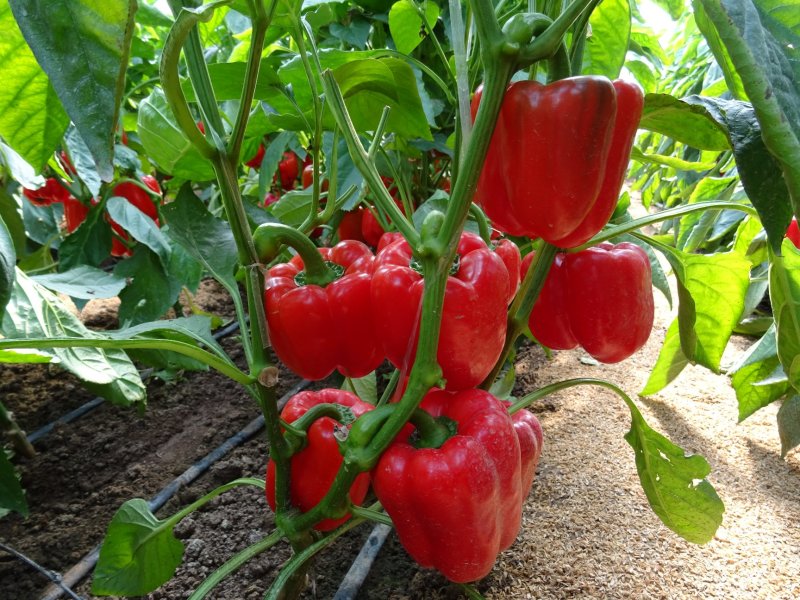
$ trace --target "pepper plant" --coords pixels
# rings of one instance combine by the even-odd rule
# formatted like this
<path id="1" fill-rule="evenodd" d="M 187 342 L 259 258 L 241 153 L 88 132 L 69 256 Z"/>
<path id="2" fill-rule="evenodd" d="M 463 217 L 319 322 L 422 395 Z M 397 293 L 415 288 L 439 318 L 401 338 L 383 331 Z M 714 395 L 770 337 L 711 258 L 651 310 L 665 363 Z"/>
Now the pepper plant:
<path id="1" fill-rule="evenodd" d="M 160 521 L 140 499 L 125 503 L 111 522 L 92 584 L 96 594 L 142 595 L 171 578 L 184 549 L 171 532 L 177 521 L 235 485 L 262 486 L 275 513 L 275 532 L 224 563 L 191 597 L 200 598 L 247 559 L 287 539 L 295 553 L 265 594 L 270 598 L 299 596 L 312 557 L 363 520 L 393 523 L 412 558 L 461 584 L 482 578 L 516 535 L 542 446 L 542 431 L 527 407 L 550 393 L 578 385 L 597 385 L 615 392 L 631 411 L 630 443 L 646 498 L 666 526 L 692 542 L 709 542 L 722 520 L 723 504 L 706 478 L 711 467 L 650 428 L 630 397 L 613 383 L 585 378 L 556 383 L 519 398 L 507 398 L 517 346 L 526 333 L 552 349 L 582 346 L 601 361 L 623 360 L 644 343 L 652 323 L 652 284 L 670 295 L 656 251 L 666 258 L 678 279 L 679 309 L 646 392 L 666 384 L 690 361 L 715 369 L 745 306 L 751 266 L 767 261 L 777 328 L 744 363 L 753 403 L 770 401 L 796 388 L 796 251 L 781 240 L 799 203 L 797 121 L 796 26 L 762 3 L 697 1 L 694 13 L 734 98 L 677 98 L 616 80 L 624 65 L 648 87 L 647 74 L 659 53 L 642 46 L 648 34 L 632 30 L 629 2 L 489 2 L 303 3 L 287 0 L 169 0 L 173 20 L 129 0 L 114 0 L 100 8 L 81 0 L 51 10 L 42 2 L 1 2 L 0 19 L 28 42 L 15 75 L 32 74 L 57 95 L 43 114 L 63 127 L 32 143 L 19 137 L 4 116 L 0 118 L 7 168 L 22 184 L 52 170 L 81 206 L 74 229 L 36 237 L 44 270 L 61 272 L 102 266 L 117 241 L 115 275 L 134 281 L 122 292 L 124 327 L 110 334 L 91 332 L 65 314 L 47 288 L 64 284 L 52 278 L 36 283 L 16 265 L 11 227 L 17 210 L 0 213 L 0 307 L 5 308 L 0 354 L 6 361 L 58 360 L 120 404 L 143 401 L 144 387 L 129 357 L 172 356 L 178 365 L 211 367 L 242 384 L 264 415 L 270 455 L 266 481 L 247 477 L 216 489 L 175 515 Z M 634 220 L 620 189 L 640 114 L 639 128 L 698 149 L 721 152 L 712 176 L 736 163 L 744 194 L 708 194 Z M 215 277 L 232 294 L 247 365 L 241 370 L 209 336 L 210 322 L 200 317 L 158 320 L 192 272 Z M 385 357 L 395 368 L 383 395 L 332 390 L 292 398 L 281 413 L 276 394 L 279 372 L 270 348 L 287 367 L 314 380 L 338 370 L 356 392 Z M 642 234 L 643 227 L 665 221 L 704 235 L 699 223 L 722 210 L 744 214 L 723 253 L 690 254 L 700 246 Z M 120 202 L 120 186 L 135 185 L 137 194 L 159 195 L 143 178 L 121 181 L 120 172 L 140 175 L 153 164 L 164 174 L 167 203 Z M 138 111 L 133 153 L 112 144 L 122 104 Z M 141 60 L 128 68 L 134 30 L 153 41 L 158 75 Z M 10 465 L 0 462 L 12 509 L 26 510 Z M 634 160 L 682 169 L 688 161 L 634 149 Z M 89 51 L 75 59 L 62 44 L 71 37 L 85 40 Z M 618 295 L 599 298 L 599 310 L 578 300 L 600 294 L 610 278 Z M 370 477 L 380 503 L 361 507 Z M 763 47 L 785 58 L 774 68 L 757 53 Z M 797 425 L 783 424 L 787 448 L 798 442 Z M 291 190 L 300 174 L 298 157 L 306 161 L 303 189 Z M 65 155 L 53 158 L 70 119 Z M 470 458 L 468 470 L 451 464 L 459 452 Z M 786 378 L 759 384 L 781 365 Z M 98 366 L 102 378 L 84 368 L 87 360 Z M 91 71 L 87 88 L 73 85 Z M 506 237 L 493 243 L 491 226 Z M 629 47 L 639 58 L 625 62 Z M 765 84 L 781 93 L 764 95 Z"/>

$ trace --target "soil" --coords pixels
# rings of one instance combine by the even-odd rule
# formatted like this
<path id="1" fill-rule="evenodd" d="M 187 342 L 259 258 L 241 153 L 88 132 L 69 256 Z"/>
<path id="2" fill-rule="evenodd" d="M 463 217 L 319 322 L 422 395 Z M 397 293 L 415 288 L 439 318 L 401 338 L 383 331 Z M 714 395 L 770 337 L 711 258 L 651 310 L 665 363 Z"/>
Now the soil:
<path id="1" fill-rule="evenodd" d="M 497 600 L 535 598 L 800 598 L 800 451 L 781 459 L 773 405 L 737 425 L 736 399 L 725 376 L 690 367 L 663 393 L 636 401 L 650 425 L 690 452 L 702 453 L 713 467 L 709 477 L 727 506 L 722 526 L 713 540 L 701 548 L 683 541 L 661 524 L 646 503 L 635 469 L 632 450 L 623 439 L 631 418 L 620 400 L 601 388 L 580 387 L 552 395 L 533 407 L 544 425 L 545 447 L 517 543 L 500 556 L 496 567 L 476 588 L 488 598 Z M 240 388 L 212 372 L 199 372 L 172 383 L 150 382 L 148 409 L 142 414 L 106 404 L 74 423 L 60 426 L 38 444 L 36 458 L 17 460 L 32 512 L 28 520 L 12 514 L 0 521 L 0 540 L 48 568 L 63 574 L 101 541 L 109 520 L 123 502 L 134 497 L 148 498 L 256 416 L 256 407 Z M 184 562 L 172 580 L 146 597 L 152 600 L 183 599 L 224 560 L 272 531 L 272 517 L 260 490 L 243 486 L 226 493 L 182 521 L 174 530 L 185 545 Z M 596 365 L 579 351 L 558 352 L 549 360 L 538 348 L 524 348 L 517 366 L 517 396 L 561 379 L 584 376 L 609 379 L 636 398 L 654 364 L 671 316 L 665 302 L 657 296 L 657 322 L 646 348 L 619 365 Z M 55 367 L 0 366 L 0 396 L 28 432 L 34 430 L 91 398 L 76 381 Z M 436 572 L 416 567 L 391 534 L 357 597 L 361 599 L 453 599 L 465 596 Z M 218 485 L 242 476 L 263 477 L 267 444 L 260 434 L 225 457 L 196 482 L 181 489 L 157 514 L 166 517 Z M 364 523 L 323 553 L 313 569 L 306 598 L 331 598 L 372 527 Z M 283 543 L 254 559 L 220 585 L 209 597 L 224 600 L 260 598 L 290 553 Z M 0 551 L 0 599 L 31 600 L 39 597 L 49 582 L 40 574 Z M 223 294 L 208 286 L 197 302 L 217 314 L 229 310 Z M 113 305 L 103 318 L 84 309 L 84 318 L 100 328 L 114 319 Z M 749 343 L 734 338 L 724 359 L 730 363 Z M 82 597 L 90 598 L 90 579 L 75 588 Z M 282 372 L 281 386 L 284 390 L 297 380 Z M 224 344 L 236 356 L 235 339 Z"/>

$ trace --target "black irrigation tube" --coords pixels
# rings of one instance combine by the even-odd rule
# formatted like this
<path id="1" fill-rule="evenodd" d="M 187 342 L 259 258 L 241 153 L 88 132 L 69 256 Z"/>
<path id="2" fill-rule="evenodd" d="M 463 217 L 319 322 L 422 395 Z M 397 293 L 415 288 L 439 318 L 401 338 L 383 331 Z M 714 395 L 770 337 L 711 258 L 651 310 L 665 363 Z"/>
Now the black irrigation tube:
<path id="1" fill-rule="evenodd" d="M 167 485 L 148 502 L 150 509 L 154 511 L 163 506 L 178 490 L 182 486 L 190 484 L 211 467 L 218 460 L 233 449 L 251 438 L 264 427 L 264 416 L 259 416 L 247 424 L 244 428 L 196 463 Z M 65 586 L 75 586 L 88 574 L 95 565 L 99 555 L 100 545 L 98 545 L 66 572 L 61 579 Z M 307 380 L 301 380 L 282 396 L 279 403 L 280 408 L 293 396 L 309 386 L 311 382 Z M 44 592 L 39 600 L 55 600 L 61 597 L 65 590 L 51 584 Z"/>
<path id="2" fill-rule="evenodd" d="M 28 435 L 27 439 L 31 444 L 35 444 L 51 432 L 56 426 L 70 423 L 87 414 L 103 404 L 105 400 L 101 396 L 89 401 L 52 422 L 42 427 Z M 213 334 L 214 340 L 219 341 L 239 330 L 239 323 L 234 321 Z M 144 370 L 143 374 L 150 370 Z"/>
<path id="3" fill-rule="evenodd" d="M 83 600 L 76 593 L 63 583 L 61 576 L 57 573 L 46 568 L 40 565 L 25 555 L 0 541 L 0 550 L 1 550 L 13 556 L 44 575 L 56 585 L 60 587 L 63 593 L 65 593 L 74 600 Z"/>
<path id="4" fill-rule="evenodd" d="M 392 531 L 392 527 L 379 522 L 374 528 L 341 583 L 332 600 L 351 600 L 356 597 L 389 533 Z"/>

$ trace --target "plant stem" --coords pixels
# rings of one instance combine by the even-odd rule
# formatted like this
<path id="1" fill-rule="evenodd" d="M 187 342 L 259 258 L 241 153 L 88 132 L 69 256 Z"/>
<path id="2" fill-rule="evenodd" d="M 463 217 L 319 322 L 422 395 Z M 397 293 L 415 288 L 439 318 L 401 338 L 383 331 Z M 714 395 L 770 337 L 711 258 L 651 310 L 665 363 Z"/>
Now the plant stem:
<path id="1" fill-rule="evenodd" d="M 489 389 L 501 371 L 505 362 L 512 351 L 517 338 L 524 331 L 534 304 L 544 285 L 548 273 L 558 249 L 551 244 L 543 243 L 541 247 L 537 252 L 533 263 L 529 269 L 509 310 L 508 317 L 506 338 L 503 349 L 498 360 L 490 373 L 481 384 L 482 389 Z"/>
<path id="2" fill-rule="evenodd" d="M 259 253 L 260 260 L 264 263 L 269 262 L 278 252 L 282 244 L 288 245 L 297 251 L 303 261 L 307 284 L 313 284 L 323 287 L 337 278 L 336 273 L 326 265 L 318 249 L 308 237 L 292 227 L 284 224 L 276 223 L 264 223 L 258 227 L 255 233 L 255 238 Z"/>

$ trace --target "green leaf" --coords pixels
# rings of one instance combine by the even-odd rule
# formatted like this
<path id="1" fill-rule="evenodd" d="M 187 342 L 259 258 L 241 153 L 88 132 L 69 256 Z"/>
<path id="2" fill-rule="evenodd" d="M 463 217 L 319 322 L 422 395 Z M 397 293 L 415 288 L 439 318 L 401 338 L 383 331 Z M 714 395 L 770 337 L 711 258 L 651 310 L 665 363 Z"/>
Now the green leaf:
<path id="1" fill-rule="evenodd" d="M 0 31 L 4 32 L 0 38 L 0 80 L 3 84 L 0 88 L 0 136 L 26 161 L 32 165 L 37 172 L 41 171 L 58 146 L 69 123 L 69 119 L 48 78 L 37 62 L 15 20 L 7 0 L 0 0 Z"/>
<path id="2" fill-rule="evenodd" d="M 714 25 L 739 75 L 760 123 L 765 144 L 781 164 L 796 214 L 800 213 L 800 94 L 797 89 L 800 78 L 800 20 L 797 16 L 800 11 L 800 0 L 701 0 L 709 19 Z"/>
<path id="3" fill-rule="evenodd" d="M 100 3 L 90 0 L 9 0 L 12 10 L 22 32 L 42 68 L 47 74 L 66 111 L 94 156 L 101 178 L 109 182 L 113 177 L 113 141 L 121 100 L 125 87 L 125 76 L 134 24 L 135 0 L 106 0 Z"/>
<path id="4" fill-rule="evenodd" d="M 439 6 L 431 0 L 425 0 L 419 8 L 413 0 L 400 0 L 393 5 L 389 13 L 389 29 L 396 47 L 398 51 L 404 54 L 409 54 L 420 44 L 427 34 L 427 29 L 433 29 L 439 16 Z M 420 12 L 424 13 L 425 23 Z"/>
<path id="5" fill-rule="evenodd" d="M 675 319 L 669 327 L 657 361 L 644 387 L 638 394 L 644 396 L 653 395 L 671 383 L 690 362 L 681 349 L 678 319 Z"/>
<path id="6" fill-rule="evenodd" d="M 130 282 L 119 295 L 121 302 L 119 309 L 119 321 L 127 326 L 134 325 L 158 319 L 176 302 L 182 286 L 166 272 L 158 256 L 144 246 L 137 246 L 132 257 L 118 263 L 114 271 L 115 276 L 126 278 Z"/>
<path id="7" fill-rule="evenodd" d="M 783 396 L 790 388 L 788 380 L 782 371 L 780 362 L 777 355 L 777 344 L 775 327 L 774 323 L 765 334 L 755 343 L 750 347 L 735 365 L 731 367 L 732 383 L 737 397 L 739 412 L 738 421 L 742 421 L 760 409 Z M 775 377 L 776 370 L 780 376 Z"/>
<path id="8" fill-rule="evenodd" d="M 295 227 L 299 227 L 309 215 L 312 198 L 312 192 L 309 190 L 293 190 L 283 195 L 278 202 L 270 206 L 270 210 L 273 216 L 283 223 Z"/>
<path id="9" fill-rule="evenodd" d="M 652 509 L 667 527 L 688 541 L 699 544 L 704 544 L 711 540 L 722 521 L 724 506 L 713 487 L 705 478 L 710 472 L 710 466 L 702 456 L 689 454 L 662 435 L 650 428 L 631 401 L 631 430 L 624 436 L 635 452 L 635 460 L 641 484 Z"/>
<path id="10" fill-rule="evenodd" d="M 16 254 L 12 238 L 10 233 L 6 226 L 1 214 L 0 217 L 0 315 L 2 315 L 11 296 L 13 289 L 15 278 Z"/>
<path id="11" fill-rule="evenodd" d="M 113 196 L 107 202 L 106 207 L 110 217 L 135 239 L 149 248 L 159 257 L 163 266 L 168 265 L 170 253 L 170 245 L 168 240 L 153 220 L 125 198 Z"/>
<path id="12" fill-rule="evenodd" d="M 226 63 L 215 63 L 207 65 L 215 96 L 218 101 L 239 100 L 245 80 L 247 62 L 230 62 Z M 268 58 L 260 61 L 258 77 L 254 93 L 254 99 L 269 101 L 283 93 L 276 87 L 282 85 L 280 80 L 273 66 L 274 61 Z M 181 87 L 188 102 L 196 102 L 195 90 L 189 79 L 183 79 L 181 83 Z"/>
<path id="13" fill-rule="evenodd" d="M 655 4 L 664 9 L 674 21 L 677 21 L 680 17 L 684 15 L 686 8 L 683 0 L 653 0 Z"/>
<path id="14" fill-rule="evenodd" d="M 194 181 L 206 181 L 214 179 L 214 171 L 211 162 L 204 158 L 189 140 L 185 137 L 177 124 L 161 88 L 155 88 L 151 94 L 139 104 L 138 121 L 138 130 L 142 144 L 150 160 L 157 164 L 162 171 L 173 176 Z"/>
<path id="15" fill-rule="evenodd" d="M 23 364 L 41 364 L 53 362 L 53 356 L 37 350 L 22 350 L 0 349 L 0 363 Z"/>
<path id="16" fill-rule="evenodd" d="M 28 508 L 24 493 L 19 480 L 12 464 L 9 460 L 4 449 L 0 448 L 0 513 L 14 511 L 26 518 L 29 513 Z"/>
<path id="17" fill-rule="evenodd" d="M 342 388 L 355 394 L 363 401 L 374 405 L 378 403 L 377 383 L 377 379 L 374 371 L 363 377 L 359 378 L 346 378 Z"/>
<path id="18" fill-rule="evenodd" d="M 49 337 L 104 338 L 101 334 L 88 330 L 61 302 L 55 295 L 37 284 L 18 269 L 15 287 L 0 328 L 6 338 L 45 338 Z M 55 348 L 46 352 L 60 361 L 61 366 L 80 378 L 88 389 L 108 399 L 114 403 L 126 406 L 135 403 L 144 402 L 146 391 L 138 372 L 123 350 L 103 350 L 95 348 Z"/>
<path id="19" fill-rule="evenodd" d="M 742 81 L 731 60 L 730 55 L 713 24 L 710 20 L 700 0 L 692 0 L 693 14 L 696 23 L 706 40 L 716 60 L 722 71 L 727 88 L 736 99 L 743 100 L 747 98 Z"/>
<path id="20" fill-rule="evenodd" d="M 0 186 L 0 218 L 4 223 L 12 240 L 15 251 L 18 256 L 25 253 L 26 236 L 25 227 L 22 218 L 18 209 L 17 201 Z"/>
<path id="21" fill-rule="evenodd" d="M 732 332 L 741 317 L 745 297 L 749 284 L 750 262 L 736 252 L 718 253 L 707 255 L 688 254 L 670 248 L 658 247 L 666 250 L 665 255 L 673 268 L 678 281 L 680 337 L 682 353 L 694 363 L 698 363 L 713 371 L 717 372 L 725 348 Z"/>
<path id="22" fill-rule="evenodd" d="M 64 140 L 67 148 L 70 160 L 75 168 L 80 179 L 87 187 L 93 196 L 99 196 L 102 181 L 93 157 L 88 147 L 79 133 L 77 128 L 71 125 L 68 129 Z"/>
<path id="23" fill-rule="evenodd" d="M 676 156 L 655 154 L 645 154 L 638 147 L 633 147 L 631 154 L 631 159 L 646 164 L 658 164 L 673 168 L 677 170 L 700 172 L 708 171 L 714 167 L 716 163 L 694 162 L 685 160 Z"/>
<path id="24" fill-rule="evenodd" d="M 769 273 L 769 291 L 777 334 L 777 354 L 792 387 L 800 390 L 800 253 L 787 238 L 782 246 L 783 256 L 773 256 Z"/>
<path id="25" fill-rule="evenodd" d="M 238 260 L 238 255 L 233 235 L 228 224 L 213 216 L 194 193 L 189 185 L 183 185 L 175 200 L 164 207 L 162 213 L 169 225 L 168 236 L 184 248 L 191 256 L 201 263 L 212 276 L 223 284 L 231 294 L 238 294 L 238 287 L 234 278 L 234 273 Z"/>
<path id="26" fill-rule="evenodd" d="M 582 73 L 587 74 L 603 75 L 611 79 L 616 79 L 619 75 L 624 64 L 629 42 L 631 29 L 631 13 L 629 0 L 603 0 L 592 13 L 589 22 L 591 29 L 591 35 L 586 41 Z"/>
<path id="27" fill-rule="evenodd" d="M 111 230 L 105 218 L 102 204 L 96 204 L 90 209 L 86 219 L 74 232 L 66 236 L 59 247 L 59 265 L 62 270 L 69 270 L 82 265 L 98 266 L 109 257 L 111 245 Z"/>
<path id="28" fill-rule="evenodd" d="M 784 401 L 777 415 L 777 419 L 779 434 L 781 441 L 781 456 L 785 457 L 790 450 L 800 445 L 800 396 L 793 395 Z"/>
<path id="29" fill-rule="evenodd" d="M 690 105 L 668 94 L 646 94 L 642 118 L 638 127 L 657 132 L 699 149 L 721 151 L 729 149 L 730 145 L 723 129 L 708 116 L 707 112 L 702 106 Z"/>
<path id="30" fill-rule="evenodd" d="M 684 216 L 680 221 L 680 229 L 676 246 L 686 253 L 691 253 L 698 249 L 702 243 L 708 239 L 712 223 L 709 218 L 719 214 L 719 211 L 711 210 L 710 211 L 694 212 Z M 712 177 L 708 176 L 699 181 L 689 197 L 687 204 L 699 204 L 703 202 L 718 200 L 728 200 L 738 180 L 735 176 L 727 177 Z"/>
<path id="31" fill-rule="evenodd" d="M 115 514 L 110 524 L 100 552 L 97 565 L 94 572 L 91 593 L 97 595 L 114 595 L 137 596 L 149 593 L 170 579 L 182 560 L 184 544 L 173 535 L 174 522 L 161 521 L 150 510 L 146 501 L 137 498 L 126 502 Z"/>
<path id="32" fill-rule="evenodd" d="M 792 210 L 787 186 L 779 163 L 767 149 L 762 136 L 762 131 L 751 103 L 732 100 L 691 96 L 682 101 L 694 106 L 701 106 L 706 110 L 706 114 L 725 130 L 733 149 L 739 175 L 746 193 L 757 211 L 767 233 L 770 244 L 775 252 L 779 251 L 784 235 L 792 216 Z"/>
<path id="33" fill-rule="evenodd" d="M 87 265 L 82 265 L 73 269 L 55 274 L 41 275 L 31 277 L 35 282 L 51 290 L 65 294 L 74 298 L 85 299 L 100 299 L 116 297 L 126 285 L 126 280 L 121 277 Z"/>
<path id="34" fill-rule="evenodd" d="M 334 70 L 334 75 L 343 95 L 350 115 L 357 131 L 374 131 L 379 121 L 384 107 L 389 105 L 390 111 L 385 129 L 410 139 L 417 137 L 432 141 L 432 137 L 417 88 L 416 79 L 410 66 L 401 60 L 394 58 L 381 58 L 376 60 L 360 60 L 347 63 Z"/>

